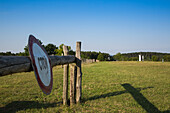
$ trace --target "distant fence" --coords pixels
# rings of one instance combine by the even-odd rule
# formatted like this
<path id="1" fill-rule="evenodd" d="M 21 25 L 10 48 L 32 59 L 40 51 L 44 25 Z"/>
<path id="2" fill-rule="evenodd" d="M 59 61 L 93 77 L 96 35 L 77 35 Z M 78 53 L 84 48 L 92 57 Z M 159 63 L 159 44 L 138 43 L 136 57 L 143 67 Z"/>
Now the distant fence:
<path id="1" fill-rule="evenodd" d="M 64 44 L 63 48 L 64 56 L 49 56 L 51 61 L 51 66 L 53 67 L 57 65 L 64 65 L 64 73 L 63 82 L 63 104 L 66 105 L 67 105 L 68 97 L 68 80 L 69 64 L 72 63 L 76 63 L 70 65 L 71 69 L 70 74 L 70 105 L 73 105 L 75 102 L 80 103 L 81 101 L 82 85 L 81 87 L 82 82 L 82 78 L 81 63 L 81 42 L 77 42 L 76 45 L 76 55 L 74 56 L 68 56 L 68 46 L 65 46 Z M 0 76 L 3 76 L 15 73 L 26 72 L 34 71 L 33 70 L 32 64 L 30 58 L 31 57 L 22 56 L 0 56 Z"/>
<path id="2" fill-rule="evenodd" d="M 99 60 L 93 59 L 82 59 L 82 63 L 90 63 L 99 62 Z"/>

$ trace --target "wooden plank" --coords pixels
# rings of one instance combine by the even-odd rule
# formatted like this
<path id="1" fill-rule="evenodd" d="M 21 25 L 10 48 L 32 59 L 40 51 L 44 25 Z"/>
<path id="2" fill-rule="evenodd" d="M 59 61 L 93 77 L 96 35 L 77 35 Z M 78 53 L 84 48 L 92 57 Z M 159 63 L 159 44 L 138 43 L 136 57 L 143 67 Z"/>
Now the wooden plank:
<path id="1" fill-rule="evenodd" d="M 68 76 L 69 68 L 69 64 L 65 64 L 67 65 L 64 65 L 64 70 L 63 83 L 63 105 L 67 105 L 68 95 Z M 65 56 L 67 56 L 69 51 L 68 52 L 68 47 L 64 45 L 63 46 L 63 51 Z"/>
<path id="2" fill-rule="evenodd" d="M 76 55 L 77 59 L 76 57 L 77 72 L 77 76 L 76 89 L 76 102 L 79 103 L 81 102 L 82 88 L 81 84 L 82 86 L 82 79 L 81 64 L 81 42 L 77 42 L 76 45 Z"/>
<path id="3" fill-rule="evenodd" d="M 75 63 L 76 61 L 76 60 L 75 56 L 71 55 L 67 56 L 50 56 L 52 68 L 53 67 L 57 65 L 62 65 L 71 63 Z"/>
<path id="4" fill-rule="evenodd" d="M 32 65 L 31 62 L 30 57 L 24 56 L 0 56 L 0 76 L 2 76 L 15 73 L 26 72 L 33 71 Z M 57 65 L 67 64 L 70 63 L 74 63 L 76 58 L 74 57 L 76 56 L 50 56 L 52 68 L 53 67 Z"/>
<path id="5" fill-rule="evenodd" d="M 75 65 L 71 65 L 70 73 L 71 71 L 70 78 L 70 105 L 71 107 L 74 103 L 75 105 L 75 101 L 76 89 L 76 81 L 77 71 L 77 67 Z"/>

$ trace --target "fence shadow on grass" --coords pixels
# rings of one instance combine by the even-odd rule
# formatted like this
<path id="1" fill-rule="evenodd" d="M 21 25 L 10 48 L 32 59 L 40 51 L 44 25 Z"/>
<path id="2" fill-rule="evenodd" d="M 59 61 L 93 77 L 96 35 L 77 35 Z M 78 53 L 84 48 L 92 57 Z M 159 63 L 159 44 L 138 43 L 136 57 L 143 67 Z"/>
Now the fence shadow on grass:
<path id="1" fill-rule="evenodd" d="M 35 109 L 33 108 L 37 109 L 41 109 L 44 108 L 45 109 L 51 107 L 55 107 L 59 106 L 62 102 L 54 103 L 41 103 L 34 101 L 14 101 L 8 104 L 4 107 L 1 107 L 0 109 L 0 113 L 15 113 L 22 110 L 31 109 Z"/>
<path id="2" fill-rule="evenodd" d="M 98 99 L 103 98 L 114 96 L 120 95 L 126 93 L 130 93 L 126 90 L 124 90 L 122 91 L 112 92 L 100 95 L 96 95 L 87 99 L 84 99 L 81 101 L 86 102 L 84 101 L 94 100 Z M 148 87 L 144 88 L 136 88 L 137 92 L 138 91 L 144 90 L 150 88 L 154 88 L 152 87 Z"/>
<path id="3" fill-rule="evenodd" d="M 129 84 L 127 83 L 123 84 L 121 84 L 125 89 L 124 91 L 120 91 L 107 93 L 106 94 L 98 95 L 91 97 L 87 99 L 84 99 L 83 102 L 91 100 L 95 100 L 97 99 L 109 97 L 114 96 L 120 95 L 126 93 L 130 93 L 137 103 L 142 106 L 142 108 L 146 110 L 146 112 L 151 113 L 170 113 L 170 110 L 164 111 L 163 112 L 159 111 L 157 107 L 156 107 L 143 96 L 140 92 L 141 90 L 145 90 L 149 88 L 153 88 L 154 87 L 139 88 L 135 88 Z"/>
<path id="4" fill-rule="evenodd" d="M 144 109 L 149 113 L 160 113 L 162 112 L 157 109 L 159 108 L 157 108 L 150 102 L 141 94 L 139 90 L 135 89 L 134 87 L 127 83 L 126 84 L 122 84 L 122 85 L 132 96 L 138 104 L 142 106 L 143 110 Z M 164 113 L 168 112 L 169 111 L 164 111 Z"/>

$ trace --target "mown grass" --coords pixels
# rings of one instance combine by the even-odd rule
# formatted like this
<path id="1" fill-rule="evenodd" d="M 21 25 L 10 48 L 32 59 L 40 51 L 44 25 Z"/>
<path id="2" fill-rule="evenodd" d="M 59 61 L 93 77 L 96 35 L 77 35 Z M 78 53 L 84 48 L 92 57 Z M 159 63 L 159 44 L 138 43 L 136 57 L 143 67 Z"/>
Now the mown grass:
<path id="1" fill-rule="evenodd" d="M 118 112 L 125 113 L 123 112 L 135 113 L 148 112 L 152 113 L 161 112 L 170 112 L 170 63 L 164 62 L 165 63 L 159 62 L 99 62 L 101 63 L 85 64 L 83 66 L 83 75 L 82 90 L 83 88 L 82 97 L 82 103 L 71 107 L 62 105 L 62 92 L 63 70 L 60 66 L 53 68 L 54 83 L 52 93 L 47 96 L 43 94 L 38 85 L 33 72 L 27 73 L 22 73 L 16 74 L 0 77 L 0 113 L 5 112 Z"/>

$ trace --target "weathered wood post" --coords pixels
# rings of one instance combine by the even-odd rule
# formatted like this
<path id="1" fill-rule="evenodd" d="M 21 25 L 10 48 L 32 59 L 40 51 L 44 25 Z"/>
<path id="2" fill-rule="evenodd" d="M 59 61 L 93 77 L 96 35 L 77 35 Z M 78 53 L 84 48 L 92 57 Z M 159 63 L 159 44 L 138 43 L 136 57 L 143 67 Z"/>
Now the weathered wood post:
<path id="1" fill-rule="evenodd" d="M 82 85 L 82 79 L 81 64 L 81 42 L 77 42 L 76 45 L 76 55 L 77 59 L 76 57 L 77 72 L 77 76 L 76 89 L 76 102 L 79 103 L 81 102 L 82 88 L 81 83 Z"/>
<path id="2" fill-rule="evenodd" d="M 61 56 L 64 56 L 64 54 L 63 52 Z M 63 64 L 61 67 L 63 68 Z"/>
<path id="3" fill-rule="evenodd" d="M 70 72 L 71 72 L 70 77 L 70 105 L 71 107 L 74 103 L 75 105 L 75 101 L 76 89 L 76 81 L 77 71 L 77 67 L 75 65 L 71 65 Z"/>
<path id="4" fill-rule="evenodd" d="M 63 80 L 63 105 L 67 105 L 68 95 L 68 76 L 69 68 L 69 64 L 65 64 L 64 67 L 64 71 L 63 75 L 64 73 Z M 68 46 L 63 45 L 64 56 L 67 56 L 69 51 L 68 50 Z"/>

